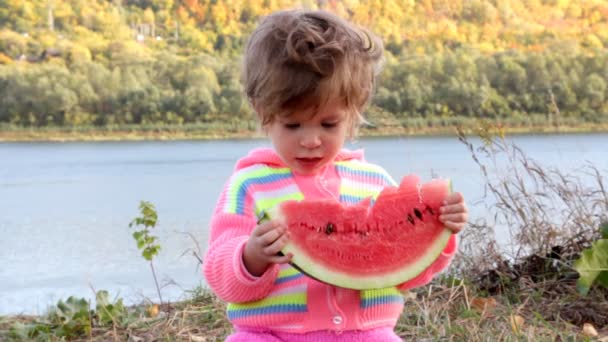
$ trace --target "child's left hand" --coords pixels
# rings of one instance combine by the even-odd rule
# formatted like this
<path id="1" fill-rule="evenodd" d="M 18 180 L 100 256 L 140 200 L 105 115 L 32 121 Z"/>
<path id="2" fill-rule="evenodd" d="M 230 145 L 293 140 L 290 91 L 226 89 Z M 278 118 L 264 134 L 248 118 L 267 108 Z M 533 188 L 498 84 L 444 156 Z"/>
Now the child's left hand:
<path id="1" fill-rule="evenodd" d="M 440 207 L 440 213 L 439 220 L 450 230 L 454 233 L 460 232 L 464 227 L 468 219 L 468 210 L 462 194 L 463 193 L 457 192 L 449 195 L 444 202 L 444 205 Z"/>

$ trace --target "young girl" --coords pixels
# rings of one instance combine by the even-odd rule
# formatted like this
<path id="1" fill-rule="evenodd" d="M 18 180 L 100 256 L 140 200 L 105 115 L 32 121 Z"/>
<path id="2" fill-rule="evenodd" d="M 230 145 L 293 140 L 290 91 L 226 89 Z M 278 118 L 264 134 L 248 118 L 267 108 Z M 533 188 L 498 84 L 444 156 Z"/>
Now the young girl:
<path id="1" fill-rule="evenodd" d="M 285 200 L 332 198 L 343 203 L 354 203 L 369 196 L 376 197 L 382 186 L 396 184 L 382 167 L 365 162 L 362 151 L 343 150 L 345 139 L 354 134 L 362 119 L 360 114 L 368 102 L 382 55 L 382 42 L 370 33 L 326 12 L 294 10 L 278 12 L 266 17 L 252 34 L 246 48 L 243 81 L 247 96 L 275 149 L 255 149 L 238 162 L 220 197 L 211 222 L 211 234 L 203 268 L 207 283 L 217 295 L 228 303 L 227 316 L 237 330 L 226 341 L 334 341 L 400 341 L 393 329 L 403 308 L 403 298 L 399 291 L 428 283 L 435 274 L 447 266 L 456 249 L 454 236 L 437 261 L 426 271 L 414 279 L 395 288 L 360 291 L 335 287 L 307 277 L 289 265 L 291 255 L 278 255 L 290 237 L 286 229 L 276 220 L 258 224 L 258 219 L 267 210 Z M 461 193 L 454 193 L 447 198 L 440 220 L 455 233 L 462 229 L 467 219 L 467 209 Z"/>

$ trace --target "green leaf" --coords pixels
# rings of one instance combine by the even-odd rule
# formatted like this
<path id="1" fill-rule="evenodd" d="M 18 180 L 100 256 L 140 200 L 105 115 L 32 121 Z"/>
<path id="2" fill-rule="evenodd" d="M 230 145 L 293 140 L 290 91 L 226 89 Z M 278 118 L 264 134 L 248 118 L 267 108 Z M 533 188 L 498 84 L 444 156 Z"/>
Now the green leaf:
<path id="1" fill-rule="evenodd" d="M 598 283 L 599 284 L 604 287 L 607 288 L 608 288 L 608 271 L 604 271 L 602 272 L 601 272 L 597 279 Z"/>
<path id="2" fill-rule="evenodd" d="M 110 303 L 108 292 L 103 290 L 97 292 L 96 297 L 96 309 L 99 319 L 101 325 L 110 326 L 120 322 L 122 318 L 126 316 L 126 311 L 123 304 L 122 299 L 118 299 L 115 303 Z"/>
<path id="3" fill-rule="evenodd" d="M 70 339 L 85 335 L 91 331 L 92 325 L 90 318 L 91 314 L 88 301 L 83 298 L 76 298 L 72 296 L 65 301 L 59 300 L 56 307 L 51 309 L 48 315 L 48 319 L 52 326 L 53 334 L 60 337 L 66 337 Z"/>
<path id="4" fill-rule="evenodd" d="M 586 249 L 582 252 L 581 257 L 574 262 L 574 268 L 579 272 L 580 276 L 577 282 L 577 288 L 580 293 L 587 294 L 596 279 L 602 286 L 606 286 L 608 282 L 608 239 L 601 239 L 593 243 L 591 248 Z"/>
<path id="5" fill-rule="evenodd" d="M 143 223 L 145 227 L 154 227 L 156 224 L 156 218 L 145 218 Z"/>
<path id="6" fill-rule="evenodd" d="M 605 222 L 600 225 L 600 231 L 603 239 L 608 239 L 608 222 Z"/>
<path id="7" fill-rule="evenodd" d="M 142 225 L 146 227 L 146 228 L 155 226 L 157 222 L 158 216 L 155 208 L 153 204 L 149 202 L 144 201 L 140 201 L 139 207 L 141 216 L 135 218 L 129 225 L 130 228 L 134 225 Z"/>
<path id="8" fill-rule="evenodd" d="M 153 256 L 152 252 L 149 249 L 145 248 L 147 249 L 143 250 L 142 255 L 146 260 L 151 261 L 153 257 Z"/>
<path id="9" fill-rule="evenodd" d="M 132 234 L 132 235 L 135 240 L 139 241 L 144 234 L 144 232 L 142 231 L 137 231 Z"/>
<path id="10" fill-rule="evenodd" d="M 96 293 L 96 302 L 98 306 L 101 305 L 107 305 L 109 302 L 109 293 L 105 290 L 101 290 Z"/>

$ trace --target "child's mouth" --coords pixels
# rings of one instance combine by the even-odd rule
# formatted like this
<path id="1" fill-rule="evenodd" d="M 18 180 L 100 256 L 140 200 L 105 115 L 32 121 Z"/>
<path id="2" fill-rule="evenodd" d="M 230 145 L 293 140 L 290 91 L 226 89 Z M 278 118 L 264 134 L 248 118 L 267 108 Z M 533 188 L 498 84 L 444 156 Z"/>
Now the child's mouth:
<path id="1" fill-rule="evenodd" d="M 312 168 L 316 166 L 317 164 L 321 162 L 322 158 L 318 157 L 314 157 L 316 158 L 296 158 L 297 162 L 302 166 L 306 168 Z"/>

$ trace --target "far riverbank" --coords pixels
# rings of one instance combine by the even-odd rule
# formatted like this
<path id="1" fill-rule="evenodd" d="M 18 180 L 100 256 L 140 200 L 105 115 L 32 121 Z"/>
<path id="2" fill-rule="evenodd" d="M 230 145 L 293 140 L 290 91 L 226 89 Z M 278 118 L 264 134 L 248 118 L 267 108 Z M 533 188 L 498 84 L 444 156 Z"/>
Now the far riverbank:
<path id="1" fill-rule="evenodd" d="M 86 127 L 82 128 L 58 127 L 31 128 L 11 127 L 0 127 L 0 142 L 58 142 L 81 141 L 131 141 L 160 140 L 208 140 L 264 138 L 263 134 L 259 130 L 251 129 L 236 129 L 228 127 L 206 126 L 199 124 L 191 125 L 127 126 L 115 128 Z M 495 130 L 498 129 L 506 134 L 528 134 L 583 133 L 608 132 L 608 123 L 583 123 L 574 125 L 512 126 L 483 122 L 462 126 L 465 132 L 474 133 L 485 127 L 491 127 Z M 391 125 L 367 127 L 360 128 L 359 137 L 394 136 L 418 136 L 455 135 L 457 131 L 457 125 L 442 125 L 418 127 L 409 127 Z"/>

